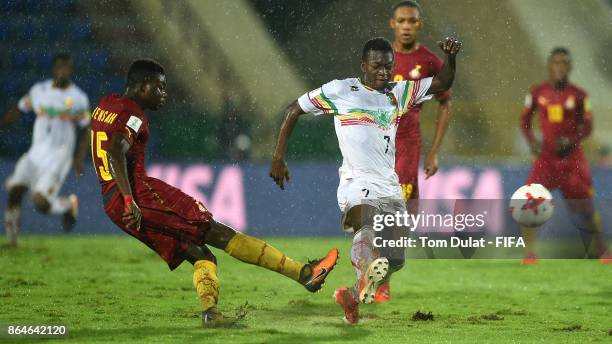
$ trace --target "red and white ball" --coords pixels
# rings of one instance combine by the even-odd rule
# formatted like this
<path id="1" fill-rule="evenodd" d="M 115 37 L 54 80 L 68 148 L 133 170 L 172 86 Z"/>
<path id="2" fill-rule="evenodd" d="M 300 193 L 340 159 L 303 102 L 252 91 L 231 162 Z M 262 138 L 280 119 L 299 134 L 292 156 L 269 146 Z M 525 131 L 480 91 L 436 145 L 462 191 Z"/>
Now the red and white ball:
<path id="1" fill-rule="evenodd" d="M 529 227 L 535 227 L 540 226 L 550 219 L 554 212 L 554 201 L 550 192 L 547 188 L 540 184 L 533 183 L 525 185 L 516 190 L 512 196 L 510 203 L 510 209 L 513 219 L 522 226 Z"/>

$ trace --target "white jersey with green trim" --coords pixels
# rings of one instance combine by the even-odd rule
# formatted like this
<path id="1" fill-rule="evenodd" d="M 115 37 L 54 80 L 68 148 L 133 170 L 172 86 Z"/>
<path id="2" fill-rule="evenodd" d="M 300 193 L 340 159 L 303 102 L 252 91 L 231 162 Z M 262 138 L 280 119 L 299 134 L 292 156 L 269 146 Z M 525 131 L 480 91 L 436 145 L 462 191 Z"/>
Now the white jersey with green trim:
<path id="1" fill-rule="evenodd" d="M 37 115 L 34 123 L 32 143 L 28 152 L 32 159 L 42 158 L 50 154 L 59 154 L 71 156 L 75 148 L 76 134 L 76 125 L 83 127 L 87 126 L 90 121 L 89 100 L 87 96 L 79 87 L 72 83 L 64 89 L 52 86 L 54 81 L 50 79 L 36 83 L 24 97 L 18 103 L 19 110 L 23 112 L 33 112 Z"/>
<path id="2" fill-rule="evenodd" d="M 317 115 L 330 114 L 334 116 L 335 129 L 343 159 L 343 163 L 339 170 L 341 181 L 362 178 L 377 186 L 375 197 L 390 197 L 398 194 L 399 182 L 395 169 L 395 138 L 400 116 L 413 106 L 431 98 L 427 91 L 431 85 L 432 78 L 426 78 L 414 81 L 407 80 L 390 83 L 386 92 L 379 92 L 364 85 L 355 77 L 342 80 L 333 80 L 314 90 L 299 97 L 298 102 L 304 112 Z"/>

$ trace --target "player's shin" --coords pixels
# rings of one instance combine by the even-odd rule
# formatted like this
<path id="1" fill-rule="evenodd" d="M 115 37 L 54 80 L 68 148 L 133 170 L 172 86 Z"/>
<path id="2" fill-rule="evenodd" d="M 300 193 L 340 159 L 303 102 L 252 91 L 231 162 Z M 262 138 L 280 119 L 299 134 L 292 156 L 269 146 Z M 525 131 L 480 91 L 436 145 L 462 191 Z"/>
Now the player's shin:
<path id="1" fill-rule="evenodd" d="M 17 246 L 17 239 L 20 227 L 20 207 L 14 207 L 6 208 L 4 215 L 4 225 L 8 243 L 12 246 Z"/>
<path id="2" fill-rule="evenodd" d="M 595 211 L 590 214 L 586 216 L 585 221 L 587 230 L 592 237 L 592 242 L 599 256 L 604 256 L 602 255 L 608 254 L 608 248 L 604 238 L 603 232 L 603 228 L 600 215 L 598 211 Z M 585 240 L 585 247 L 587 250 L 591 243 L 591 240 L 586 240 L 583 235 L 583 240 Z"/>
<path id="3" fill-rule="evenodd" d="M 205 311 L 212 307 L 215 307 L 218 301 L 219 293 L 219 281 L 217 275 L 217 267 L 214 262 L 206 260 L 199 260 L 194 263 L 193 283 L 197 291 L 202 307 L 202 311 Z"/>
<path id="4" fill-rule="evenodd" d="M 284 275 L 294 280 L 299 282 L 301 272 L 305 265 L 288 257 L 280 251 L 260 239 L 239 233 L 236 233 L 228 243 L 224 251 L 235 258 L 247 263 L 257 265 Z"/>
<path id="5" fill-rule="evenodd" d="M 535 257 L 535 246 L 537 235 L 537 228 L 533 228 L 522 226 L 521 227 L 521 234 L 525 244 L 526 257 Z"/>
<path id="6" fill-rule="evenodd" d="M 351 260 L 353 268 L 355 269 L 357 280 L 361 280 L 363 275 L 372 261 L 379 257 L 379 252 L 374 246 L 374 240 L 376 236 L 376 233 L 371 226 L 364 226 L 354 234 L 351 249 Z"/>

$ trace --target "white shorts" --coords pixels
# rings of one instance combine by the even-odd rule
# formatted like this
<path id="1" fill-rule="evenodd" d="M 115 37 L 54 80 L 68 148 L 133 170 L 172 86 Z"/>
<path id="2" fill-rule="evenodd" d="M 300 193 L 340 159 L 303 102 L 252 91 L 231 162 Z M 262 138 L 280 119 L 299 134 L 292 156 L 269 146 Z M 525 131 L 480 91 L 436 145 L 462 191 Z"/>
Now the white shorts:
<path id="1" fill-rule="evenodd" d="M 8 177 L 6 181 L 6 185 L 7 189 L 17 186 L 27 186 L 31 193 L 40 193 L 48 197 L 56 196 L 60 190 L 72 165 L 72 157 L 61 150 L 54 154 L 48 154 L 39 159 L 34 159 L 29 152 L 24 154 L 18 161 L 13 174 Z"/>
<path id="2" fill-rule="evenodd" d="M 401 188 L 399 184 L 381 184 L 365 178 L 353 178 L 349 179 L 341 179 L 337 192 L 338 204 L 340 209 L 343 214 L 341 225 L 343 230 L 349 232 L 353 230 L 350 226 L 346 226 L 345 222 L 348 211 L 355 206 L 365 204 L 378 208 L 381 212 L 388 213 L 402 212 L 406 211 L 406 207 Z"/>

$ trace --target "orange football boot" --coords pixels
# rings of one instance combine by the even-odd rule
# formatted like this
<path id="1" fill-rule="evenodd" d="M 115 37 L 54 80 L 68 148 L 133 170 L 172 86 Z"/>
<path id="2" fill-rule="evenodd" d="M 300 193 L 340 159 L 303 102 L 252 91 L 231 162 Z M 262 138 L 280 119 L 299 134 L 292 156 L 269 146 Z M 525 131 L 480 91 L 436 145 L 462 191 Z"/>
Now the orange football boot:
<path id="1" fill-rule="evenodd" d="M 321 289 L 324 283 L 326 278 L 335 266 L 339 257 L 338 249 L 332 248 L 327 254 L 324 258 L 311 261 L 308 262 L 307 266 L 309 266 L 311 270 L 311 273 L 307 280 L 302 283 L 307 290 L 311 292 L 315 292 Z"/>
<path id="2" fill-rule="evenodd" d="M 337 288 L 334 294 L 336 301 L 340 306 L 343 310 L 345 315 L 343 319 L 345 323 L 350 324 L 357 324 L 359 320 L 359 316 L 358 309 L 359 303 L 354 297 L 350 290 L 347 287 Z"/>
<path id="3" fill-rule="evenodd" d="M 389 267 L 388 258 L 380 257 L 371 262 L 358 284 L 358 301 L 367 304 L 374 302 L 375 294 L 379 286 L 383 284 L 388 273 Z"/>
<path id="4" fill-rule="evenodd" d="M 386 302 L 390 300 L 390 281 L 391 280 L 387 279 L 376 289 L 376 291 L 373 302 L 377 303 L 381 303 Z"/>
<path id="5" fill-rule="evenodd" d="M 537 265 L 539 260 L 538 260 L 537 256 L 533 253 L 526 254 L 528 255 L 524 257 L 521 263 L 522 265 L 529 266 Z"/>
<path id="6" fill-rule="evenodd" d="M 610 250 L 606 250 L 600 257 L 600 263 L 603 264 L 612 264 L 612 252 L 611 254 Z"/>

